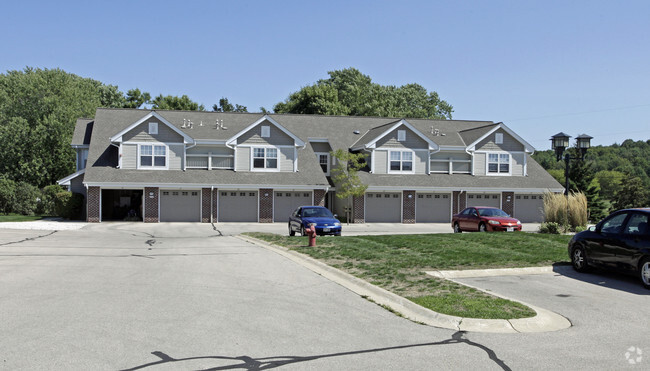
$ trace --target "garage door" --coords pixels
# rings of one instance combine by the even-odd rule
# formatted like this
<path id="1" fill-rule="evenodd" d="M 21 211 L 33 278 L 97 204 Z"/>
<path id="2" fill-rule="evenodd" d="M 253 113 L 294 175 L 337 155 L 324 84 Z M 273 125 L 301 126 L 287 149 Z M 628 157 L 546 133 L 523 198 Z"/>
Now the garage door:
<path id="1" fill-rule="evenodd" d="M 365 222 L 382 222 L 401 223 L 401 215 L 402 211 L 401 200 L 401 193 L 366 193 L 365 216 Z"/>
<path id="2" fill-rule="evenodd" d="M 515 195 L 514 216 L 523 222 L 544 222 L 543 207 L 543 196 L 541 195 Z"/>
<path id="3" fill-rule="evenodd" d="M 500 194 L 473 194 L 469 193 L 467 197 L 467 206 L 483 206 L 501 208 Z"/>
<path id="4" fill-rule="evenodd" d="M 218 222 L 258 222 L 258 191 L 219 191 L 218 210 Z"/>
<path id="5" fill-rule="evenodd" d="M 284 222 L 288 221 L 290 215 L 297 207 L 307 205 L 312 205 L 313 201 L 311 192 L 284 192 L 276 191 L 274 194 L 274 222 Z"/>
<path id="6" fill-rule="evenodd" d="M 182 191 L 168 191 L 162 190 L 160 196 L 160 222 L 200 222 L 201 206 L 201 200 L 200 191 L 196 190 Z"/>
<path id="7" fill-rule="evenodd" d="M 451 208 L 451 199 L 449 194 L 418 193 L 416 201 L 416 222 L 442 223 L 450 222 Z"/>

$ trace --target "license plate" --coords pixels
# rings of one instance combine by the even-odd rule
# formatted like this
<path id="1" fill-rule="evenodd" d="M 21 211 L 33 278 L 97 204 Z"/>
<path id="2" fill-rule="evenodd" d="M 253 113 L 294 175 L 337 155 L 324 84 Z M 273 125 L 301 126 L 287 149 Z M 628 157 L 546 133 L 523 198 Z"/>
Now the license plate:
<path id="1" fill-rule="evenodd" d="M 330 228 L 323 228 L 323 232 L 329 232 L 330 230 Z"/>
<path id="2" fill-rule="evenodd" d="M 513 232 L 514 231 L 514 227 L 507 227 L 507 231 L 509 232 Z"/>

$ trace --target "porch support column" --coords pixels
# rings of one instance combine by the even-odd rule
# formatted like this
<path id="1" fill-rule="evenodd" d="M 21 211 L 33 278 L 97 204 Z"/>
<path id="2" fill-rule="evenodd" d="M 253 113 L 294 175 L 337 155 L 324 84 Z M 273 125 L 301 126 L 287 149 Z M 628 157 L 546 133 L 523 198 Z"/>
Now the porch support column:
<path id="1" fill-rule="evenodd" d="M 365 223 L 365 195 L 361 196 L 354 196 L 353 199 L 353 223 Z"/>
<path id="2" fill-rule="evenodd" d="M 273 223 L 273 189 L 259 189 L 259 223 Z"/>
<path id="3" fill-rule="evenodd" d="M 402 195 L 403 199 L 402 223 L 408 224 L 412 224 L 416 222 L 416 209 L 415 211 L 416 203 L 416 195 L 415 191 L 409 191 L 405 190 Z"/>
<path id="4" fill-rule="evenodd" d="M 87 222 L 96 223 L 100 222 L 101 198 L 101 191 L 100 187 L 94 186 L 90 186 L 87 190 Z"/>
<path id="5" fill-rule="evenodd" d="M 159 223 L 159 187 L 145 187 L 144 192 L 144 222 L 147 223 Z"/>

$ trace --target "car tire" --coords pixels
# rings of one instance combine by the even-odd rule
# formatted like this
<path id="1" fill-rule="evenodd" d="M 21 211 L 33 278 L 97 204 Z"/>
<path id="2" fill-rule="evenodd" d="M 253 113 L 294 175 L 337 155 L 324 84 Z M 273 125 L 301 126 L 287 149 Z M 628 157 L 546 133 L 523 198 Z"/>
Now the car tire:
<path id="1" fill-rule="evenodd" d="M 642 259 L 640 264 L 639 265 L 639 276 L 643 285 L 646 289 L 650 289 L 650 258 L 646 258 L 648 257 Z"/>
<path id="2" fill-rule="evenodd" d="M 453 229 L 454 233 L 462 233 L 462 230 L 460 228 L 458 223 L 454 223 Z"/>
<path id="3" fill-rule="evenodd" d="M 301 236 L 307 236 L 306 230 L 305 230 L 304 226 L 301 226 Z"/>
<path id="4" fill-rule="evenodd" d="M 583 247 L 578 245 L 572 249 L 571 256 L 571 263 L 575 271 L 580 272 L 584 272 L 588 271 L 587 256 Z"/>
<path id="5" fill-rule="evenodd" d="M 289 231 L 289 236 L 295 236 L 295 231 L 293 231 L 290 224 L 289 225 L 288 227 Z"/>
<path id="6" fill-rule="evenodd" d="M 479 232 L 487 232 L 487 228 L 485 224 L 486 223 L 480 223 L 478 227 Z"/>

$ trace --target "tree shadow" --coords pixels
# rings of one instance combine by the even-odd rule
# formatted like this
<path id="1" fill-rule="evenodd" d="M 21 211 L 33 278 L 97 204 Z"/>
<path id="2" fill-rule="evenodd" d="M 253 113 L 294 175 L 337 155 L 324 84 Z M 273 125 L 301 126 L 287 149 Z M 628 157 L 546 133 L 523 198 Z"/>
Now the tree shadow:
<path id="1" fill-rule="evenodd" d="M 456 331 L 451 338 L 443 341 L 369 349 L 345 352 L 333 353 L 309 356 L 279 356 L 255 358 L 246 355 L 234 357 L 217 355 L 213 356 L 202 356 L 182 358 L 174 358 L 160 351 L 155 351 L 151 353 L 160 359 L 159 360 L 122 370 L 123 371 L 134 371 L 160 365 L 197 360 L 222 360 L 235 361 L 236 363 L 228 365 L 212 367 L 203 369 L 205 371 L 228 370 L 232 369 L 253 370 L 265 370 L 287 365 L 327 358 L 340 357 L 351 355 L 365 354 L 383 352 L 402 349 L 455 344 L 464 344 L 476 347 L 486 352 L 490 360 L 499 367 L 504 370 L 510 370 L 503 360 L 499 359 L 495 352 L 486 346 L 472 341 L 464 337 L 465 331 Z"/>

